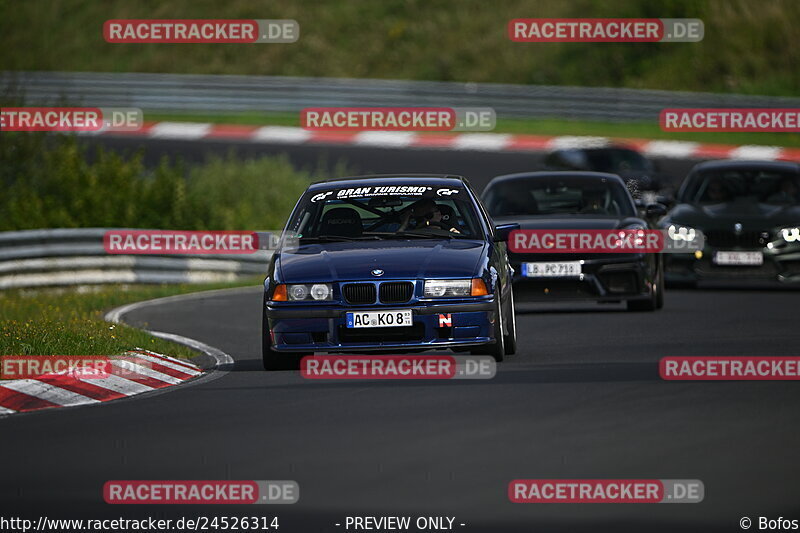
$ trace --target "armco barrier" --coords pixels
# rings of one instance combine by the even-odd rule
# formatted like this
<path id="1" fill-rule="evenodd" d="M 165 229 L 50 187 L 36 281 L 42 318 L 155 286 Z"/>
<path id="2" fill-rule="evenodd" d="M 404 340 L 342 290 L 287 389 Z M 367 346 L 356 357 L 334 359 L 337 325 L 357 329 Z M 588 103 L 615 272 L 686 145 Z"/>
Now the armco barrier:
<path id="1" fill-rule="evenodd" d="M 148 111 L 250 111 L 297 112 L 306 107 L 388 106 L 493 107 L 499 117 L 552 117 L 612 121 L 649 120 L 657 122 L 663 108 L 765 107 L 800 108 L 800 98 L 771 97 L 671 91 L 478 83 L 329 78 L 131 73 L 31 72 L 0 72 L 0 94 L 13 93 L 23 95 L 26 105 L 46 105 L 63 104 L 99 107 L 136 107 Z"/>
<path id="2" fill-rule="evenodd" d="M 103 244 L 103 234 L 111 228 L 83 228 L 79 229 L 49 229 L 0 232 L 0 289 L 47 286 L 116 283 L 197 283 L 235 280 L 240 278 L 265 274 L 272 250 L 260 250 L 251 254 L 231 255 L 111 255 L 106 253 Z"/>

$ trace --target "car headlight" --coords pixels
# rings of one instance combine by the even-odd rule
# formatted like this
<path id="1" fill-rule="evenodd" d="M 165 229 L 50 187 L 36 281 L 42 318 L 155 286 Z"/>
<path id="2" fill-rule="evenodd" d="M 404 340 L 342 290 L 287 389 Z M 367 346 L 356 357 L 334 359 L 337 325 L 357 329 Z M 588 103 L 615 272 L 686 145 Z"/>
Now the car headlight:
<path id="1" fill-rule="evenodd" d="M 672 240 L 677 241 L 683 241 L 690 242 L 694 240 L 696 236 L 696 230 L 693 228 L 684 226 L 676 225 L 670 225 L 667 230 L 668 235 Z"/>
<path id="2" fill-rule="evenodd" d="M 625 227 L 618 232 L 619 239 L 618 243 L 621 244 L 632 235 L 635 246 L 643 246 L 646 228 L 640 224 L 632 224 Z"/>
<path id="3" fill-rule="evenodd" d="M 313 299 L 319 301 L 330 300 L 332 297 L 332 289 L 330 285 L 326 284 L 313 284 L 310 289 L 310 293 Z"/>
<path id="4" fill-rule="evenodd" d="M 791 227 L 789 228 L 783 228 L 781 231 L 781 235 L 783 239 L 787 242 L 793 242 L 800 241 L 800 227 Z"/>
<path id="5" fill-rule="evenodd" d="M 287 286 L 288 297 L 289 301 L 301 301 L 305 300 L 326 301 L 332 300 L 332 284 L 313 284 L 309 285 L 305 284 L 293 284 Z"/>
<path id="6" fill-rule="evenodd" d="M 426 280 L 424 287 L 424 296 L 428 298 L 450 297 L 481 296 L 489 294 L 485 284 L 480 278 L 474 278 L 472 279 L 450 280 Z"/>

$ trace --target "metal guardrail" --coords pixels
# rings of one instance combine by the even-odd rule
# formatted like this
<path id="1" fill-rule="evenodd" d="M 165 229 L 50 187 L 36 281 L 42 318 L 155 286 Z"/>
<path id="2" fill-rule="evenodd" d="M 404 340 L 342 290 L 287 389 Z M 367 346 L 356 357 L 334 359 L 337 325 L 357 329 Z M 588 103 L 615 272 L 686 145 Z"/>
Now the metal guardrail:
<path id="1" fill-rule="evenodd" d="M 147 111 L 189 112 L 194 111 L 228 111 L 297 112 L 305 107 L 326 106 L 407 106 L 492 107 L 500 117 L 554 117 L 610 121 L 657 120 L 661 109 L 687 107 L 800 107 L 800 98 L 789 98 L 649 90 L 474 83 L 293 77 L 127 73 L 25 72 L 0 72 L 0 89 L 3 93 L 16 92 L 24 96 L 26 105 L 50 105 L 64 103 L 97 107 L 137 107 Z"/>
<path id="2" fill-rule="evenodd" d="M 0 289 L 49 286 L 116 283 L 196 283 L 228 281 L 267 273 L 267 265 L 272 254 L 271 250 L 260 250 L 252 254 L 232 255 L 108 255 L 103 247 L 103 234 L 111 228 L 82 228 L 78 229 L 53 229 L 0 232 Z"/>

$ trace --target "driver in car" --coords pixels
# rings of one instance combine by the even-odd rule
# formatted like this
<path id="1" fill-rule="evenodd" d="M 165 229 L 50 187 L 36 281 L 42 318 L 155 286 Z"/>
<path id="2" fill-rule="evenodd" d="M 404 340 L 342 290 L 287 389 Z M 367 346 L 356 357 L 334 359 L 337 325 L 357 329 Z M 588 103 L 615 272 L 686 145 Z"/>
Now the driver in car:
<path id="1" fill-rule="evenodd" d="M 583 194 L 584 207 L 580 211 L 581 214 L 595 214 L 604 215 L 609 213 L 605 207 L 606 196 L 605 191 L 586 190 Z"/>
<path id="2" fill-rule="evenodd" d="M 794 179 L 785 176 L 780 182 L 778 191 L 767 199 L 769 203 L 778 203 L 795 204 L 798 200 L 798 189 Z"/>
<path id="3" fill-rule="evenodd" d="M 721 179 L 716 178 L 710 181 L 708 185 L 707 197 L 711 202 L 718 203 L 728 202 L 729 196 L 727 189 Z"/>
<path id="4" fill-rule="evenodd" d="M 426 198 L 415 202 L 411 208 L 406 212 L 401 225 L 398 231 L 404 231 L 408 229 L 415 230 L 427 227 L 435 227 L 447 230 L 454 233 L 462 233 L 449 223 L 443 220 L 443 214 L 441 209 L 435 201 L 431 199 Z"/>

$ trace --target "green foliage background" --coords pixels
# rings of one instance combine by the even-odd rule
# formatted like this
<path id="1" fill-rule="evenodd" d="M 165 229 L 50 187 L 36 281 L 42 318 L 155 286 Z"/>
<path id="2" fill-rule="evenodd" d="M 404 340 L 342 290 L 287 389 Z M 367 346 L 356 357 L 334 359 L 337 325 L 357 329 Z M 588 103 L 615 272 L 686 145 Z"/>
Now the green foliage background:
<path id="1" fill-rule="evenodd" d="M 651 88 L 796 96 L 800 84 L 800 3 L 795 0 L 365 0 L 187 0 L 23 0 L 0 0 L 0 70 L 44 70 L 318 76 Z M 108 44 L 101 35 L 104 21 L 117 18 L 219 18 L 296 19 L 302 28 L 299 41 L 292 44 Z M 705 39 L 699 43 L 511 43 L 505 29 L 510 19 L 539 17 L 620 17 L 701 18 L 705 24 Z"/>
<path id="2" fill-rule="evenodd" d="M 210 158 L 206 163 L 188 167 L 180 163 L 164 159 L 153 169 L 147 169 L 142 162 L 142 153 L 123 155 L 101 149 L 88 154 L 75 137 L 5 132 L 0 137 L 0 231 L 55 227 L 119 227 L 198 230 L 280 230 L 293 205 L 312 179 L 310 173 L 295 170 L 286 157 L 239 158 L 232 153 L 224 158 Z"/>

